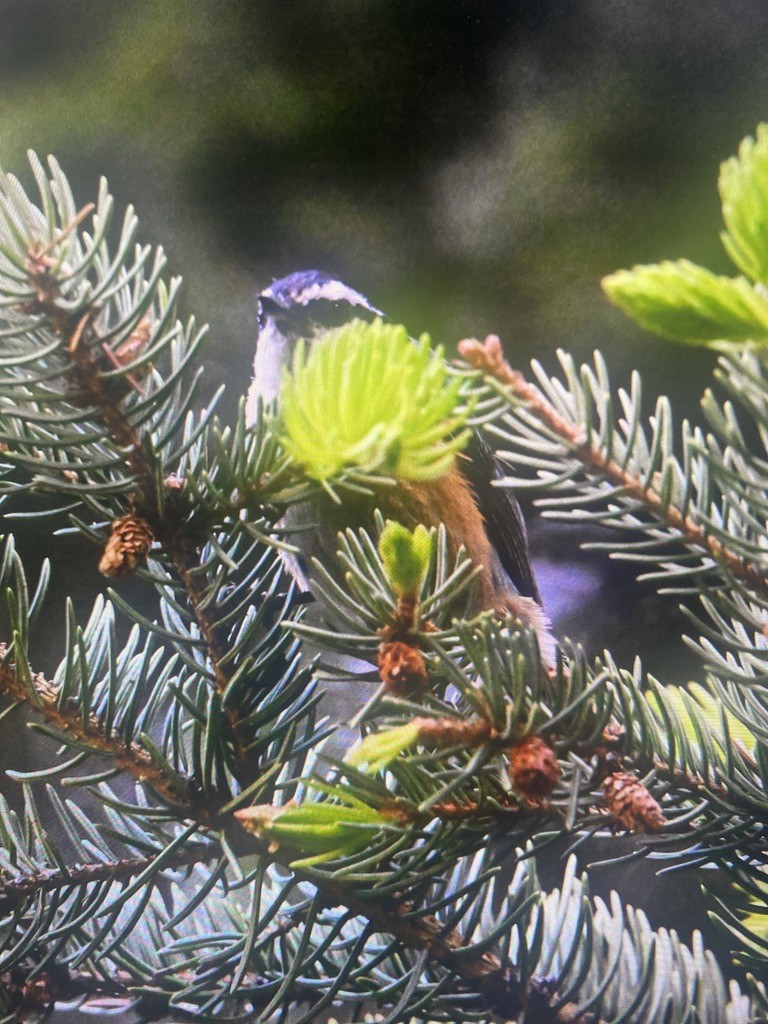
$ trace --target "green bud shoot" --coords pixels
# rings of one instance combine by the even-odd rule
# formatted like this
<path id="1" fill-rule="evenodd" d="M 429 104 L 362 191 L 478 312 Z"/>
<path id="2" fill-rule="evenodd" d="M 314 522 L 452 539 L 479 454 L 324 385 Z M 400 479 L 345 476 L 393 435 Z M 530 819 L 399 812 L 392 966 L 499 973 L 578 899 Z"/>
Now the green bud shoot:
<path id="1" fill-rule="evenodd" d="M 428 569 L 432 552 L 433 538 L 431 531 L 422 525 L 418 525 L 413 532 L 398 522 L 389 520 L 386 525 L 379 539 L 378 548 L 386 573 L 396 592 L 400 594 L 417 595 Z"/>
<path id="2" fill-rule="evenodd" d="M 391 762 L 401 754 L 415 745 L 419 738 L 421 726 L 417 720 L 392 728 L 379 733 L 374 733 L 367 736 L 346 755 L 345 762 L 355 767 L 360 768 L 368 774 L 375 774 L 386 769 Z"/>

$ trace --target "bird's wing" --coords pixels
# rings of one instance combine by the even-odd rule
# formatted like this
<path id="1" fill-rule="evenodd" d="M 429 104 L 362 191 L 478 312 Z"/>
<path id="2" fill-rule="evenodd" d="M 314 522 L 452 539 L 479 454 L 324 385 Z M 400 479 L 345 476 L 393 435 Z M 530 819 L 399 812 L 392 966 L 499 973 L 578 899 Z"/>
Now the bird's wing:
<path id="1" fill-rule="evenodd" d="M 510 489 L 493 486 L 493 481 L 501 479 L 505 475 L 496 456 L 479 431 L 474 431 L 464 452 L 465 458 L 460 461 L 461 470 L 472 486 L 478 507 L 485 521 L 488 537 L 499 558 L 502 567 L 520 594 L 542 603 L 531 565 L 526 528 L 520 507 Z"/>

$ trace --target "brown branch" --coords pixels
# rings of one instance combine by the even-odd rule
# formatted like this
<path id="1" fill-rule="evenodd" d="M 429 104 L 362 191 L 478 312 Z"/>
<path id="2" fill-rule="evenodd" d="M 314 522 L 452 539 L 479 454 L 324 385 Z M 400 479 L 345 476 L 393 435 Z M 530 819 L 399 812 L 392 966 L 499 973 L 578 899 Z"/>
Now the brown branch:
<path id="1" fill-rule="evenodd" d="M 5 914 L 25 900 L 39 893 L 46 893 L 70 887 L 89 885 L 93 883 L 126 880 L 140 873 L 152 864 L 156 857 L 142 856 L 121 859 L 104 863 L 90 863 L 67 869 L 46 869 L 31 873 L 0 878 L 0 913 Z M 178 851 L 164 866 L 170 869 L 188 867 L 201 863 L 207 863 L 221 856 L 221 847 L 218 841 L 206 844 L 190 843 Z"/>
<path id="2" fill-rule="evenodd" d="M 43 303 L 43 311 L 51 316 L 54 329 L 69 337 L 65 350 L 77 370 L 78 397 L 81 404 L 88 404 L 97 409 L 117 445 L 122 451 L 126 466 L 137 479 L 137 484 L 147 516 L 157 512 L 157 503 L 154 474 L 142 451 L 140 436 L 120 410 L 119 404 L 102 378 L 99 367 L 87 338 L 88 334 L 94 333 L 94 310 L 90 309 L 75 322 L 70 318 L 64 321 L 55 317 L 55 307 L 46 309 Z"/>
<path id="3" fill-rule="evenodd" d="M 565 419 L 544 397 L 541 391 L 505 360 L 498 336 L 489 335 L 483 343 L 470 338 L 459 342 L 458 349 L 460 355 L 468 364 L 494 378 L 526 405 L 527 410 L 562 440 L 588 472 L 599 475 L 621 489 L 682 537 L 686 544 L 704 551 L 733 575 L 762 596 L 768 598 L 768 581 L 760 570 L 725 546 L 722 541 L 711 535 L 690 515 L 685 515 L 677 508 L 665 502 L 659 493 L 628 472 L 617 461 L 591 445 L 579 426 Z"/>
<path id="4" fill-rule="evenodd" d="M 113 440 L 122 451 L 126 467 L 136 479 L 137 494 L 132 503 L 131 511 L 138 511 L 169 558 L 171 566 L 181 581 L 199 628 L 214 675 L 214 686 L 221 697 L 231 680 L 222 664 L 223 652 L 217 639 L 214 626 L 203 607 L 203 588 L 191 570 L 196 566 L 197 540 L 180 535 L 177 523 L 169 523 L 162 515 L 155 474 L 143 452 L 140 434 L 123 413 L 111 387 L 104 380 L 94 351 L 101 351 L 101 346 L 91 345 L 90 335 L 98 340 L 95 325 L 95 310 L 91 308 L 81 315 L 64 316 L 56 305 L 58 285 L 49 273 L 50 260 L 31 251 L 28 262 L 28 271 L 37 293 L 36 311 L 48 316 L 55 332 L 66 338 L 65 350 L 76 371 L 77 402 L 95 408 L 109 430 Z M 228 707 L 223 711 L 231 735 L 239 782 L 245 787 L 257 778 L 258 768 L 250 763 L 246 739 L 241 734 L 236 711 Z"/>
<path id="5" fill-rule="evenodd" d="M 213 818 L 203 803 L 192 799 L 191 793 L 179 779 L 169 777 L 143 749 L 133 744 L 127 744 L 117 736 L 104 734 L 101 724 L 94 718 L 84 725 L 78 706 L 60 707 L 58 690 L 41 673 L 32 677 L 32 692 L 19 678 L 12 663 L 5 661 L 8 647 L 0 642 L 0 691 L 15 702 L 29 704 L 56 730 L 86 747 L 94 754 L 109 758 L 119 770 L 128 774 L 138 782 L 151 788 L 167 803 L 182 808 L 205 825 Z"/>
<path id="6" fill-rule="evenodd" d="M 417 717 L 411 723 L 418 728 L 418 742 L 438 748 L 450 747 L 460 744 L 473 749 L 489 742 L 498 742 L 500 738 L 499 732 L 488 719 L 477 716 L 464 720 L 450 717 L 439 718 Z"/>
<path id="7" fill-rule="evenodd" d="M 204 590 L 197 576 L 191 571 L 194 564 L 190 556 L 185 554 L 183 545 L 175 544 L 169 548 L 169 554 L 183 584 L 191 607 L 195 616 L 214 674 L 214 684 L 219 696 L 223 696 L 229 684 L 229 676 L 222 663 L 224 653 L 217 637 L 215 627 L 204 607 Z M 225 718 L 229 726 L 235 760 L 239 770 L 237 779 L 244 788 L 256 779 L 259 767 L 250 763 L 247 742 L 240 728 L 237 712 L 227 705 L 224 709 Z"/>

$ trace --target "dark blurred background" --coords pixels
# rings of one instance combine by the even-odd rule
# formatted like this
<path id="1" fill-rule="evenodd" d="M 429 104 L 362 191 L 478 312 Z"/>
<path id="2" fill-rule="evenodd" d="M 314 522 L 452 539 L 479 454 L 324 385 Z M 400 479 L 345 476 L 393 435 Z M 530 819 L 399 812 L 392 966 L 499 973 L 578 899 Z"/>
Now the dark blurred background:
<path id="1" fill-rule="evenodd" d="M 761 0 L 728 3 L 657 0 L 420 0 L 327 0 L 285 3 L 248 0 L 121 0 L 3 0 L 0 39 L 0 165 L 25 174 L 25 149 L 57 155 L 84 202 L 93 196 L 100 173 L 107 176 L 120 204 L 135 203 L 145 239 L 162 243 L 187 283 L 187 308 L 211 323 L 211 380 L 243 381 L 253 339 L 253 294 L 273 277 L 316 265 L 342 276 L 415 332 L 427 330 L 441 343 L 490 330 L 500 333 L 518 364 L 535 355 L 550 366 L 558 345 L 584 357 L 598 344 L 607 350 L 617 374 L 636 364 L 649 373 L 649 384 L 695 392 L 712 361 L 691 357 L 638 332 L 602 299 L 600 276 L 627 264 L 685 255 L 721 270 L 729 265 L 718 241 L 717 166 L 766 113 L 768 10 Z"/>
<path id="2" fill-rule="evenodd" d="M 284 3 L 248 0 L 5 0 L 0 6 L 0 164 L 29 183 L 25 149 L 57 155 L 83 204 L 94 196 L 99 175 L 106 174 L 120 206 L 136 204 L 144 240 L 162 244 L 186 282 L 184 311 L 212 324 L 206 356 L 211 390 L 222 381 L 231 385 L 223 409 L 229 415 L 248 378 L 255 335 L 254 294 L 274 277 L 314 266 L 341 276 L 397 320 L 450 346 L 467 334 L 500 333 L 511 362 L 524 367 L 533 356 L 554 371 L 559 346 L 584 359 L 600 346 L 619 385 L 634 366 L 644 373 L 649 413 L 656 391 L 671 393 L 678 416 L 694 415 L 715 358 L 646 336 L 606 303 L 599 289 L 600 276 L 625 265 L 685 256 L 727 273 L 729 264 L 719 242 L 718 166 L 768 112 L 768 7 L 763 0 L 579 0 L 320 0 Z M 680 645 L 676 611 L 603 557 L 579 555 L 577 533 L 543 526 L 532 512 L 534 550 L 543 589 L 557 626 L 596 649 L 608 641 L 627 660 L 641 649 L 665 681 L 681 681 L 697 670 Z M 87 609 L 100 580 L 83 572 L 82 550 L 63 540 L 59 596 L 74 586 L 65 561 L 78 565 L 78 604 Z M 654 923 L 674 923 L 678 909 L 660 904 Z"/>

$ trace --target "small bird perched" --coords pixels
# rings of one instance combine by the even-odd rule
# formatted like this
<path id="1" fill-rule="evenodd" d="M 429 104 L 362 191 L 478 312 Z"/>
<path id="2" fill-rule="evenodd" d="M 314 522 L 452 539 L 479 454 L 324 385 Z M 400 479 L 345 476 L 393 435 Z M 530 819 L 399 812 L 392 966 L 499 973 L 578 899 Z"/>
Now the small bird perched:
<path id="1" fill-rule="evenodd" d="M 320 498 L 291 510 L 282 525 L 295 532 L 291 539 L 300 552 L 298 558 L 285 558 L 289 569 L 304 589 L 311 589 L 308 566 L 315 556 L 330 570 L 334 563 L 338 530 L 371 525 L 374 507 L 411 529 L 419 524 L 431 527 L 443 524 L 454 556 L 462 545 L 474 564 L 484 567 L 477 584 L 476 611 L 493 608 L 511 613 L 536 631 L 543 660 L 550 665 L 554 660 L 554 644 L 531 567 L 526 530 L 520 507 L 509 489 L 492 486 L 504 474 L 494 454 L 477 430 L 473 432 L 468 445 L 447 474 L 431 481 L 398 481 L 396 485 L 381 488 L 369 498 L 354 496 L 338 505 Z M 254 361 L 254 376 L 248 393 L 246 416 L 248 425 L 255 423 L 259 402 L 269 403 L 279 396 L 283 369 L 291 364 L 294 348 L 301 337 L 310 343 L 316 331 L 339 325 L 355 317 L 383 315 L 362 294 L 320 271 L 301 271 L 275 281 L 258 296 L 258 337 Z"/>

